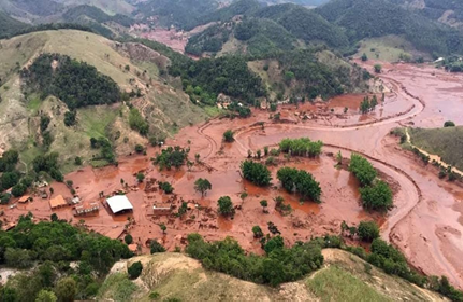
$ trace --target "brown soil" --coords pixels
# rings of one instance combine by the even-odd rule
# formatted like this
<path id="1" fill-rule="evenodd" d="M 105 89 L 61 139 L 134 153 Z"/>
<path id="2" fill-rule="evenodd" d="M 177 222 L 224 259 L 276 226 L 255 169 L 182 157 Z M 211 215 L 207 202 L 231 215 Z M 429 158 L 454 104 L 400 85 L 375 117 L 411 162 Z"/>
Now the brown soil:
<path id="1" fill-rule="evenodd" d="M 191 171 L 160 171 L 148 160 L 161 150 L 149 147 L 147 156 L 120 157 L 119 166 L 93 170 L 89 167 L 65 176 L 73 181 L 79 195 L 85 202 L 99 201 L 99 191 L 109 194 L 121 188 L 121 178 L 131 187 L 127 195 L 135 207 L 133 213 L 115 217 L 102 208 L 97 217 L 85 218 L 85 224 L 96 231 L 116 238 L 127 224 L 127 217 L 132 217 L 134 222 L 128 229 L 136 242 L 145 246 L 146 239 L 155 238 L 159 240 L 171 251 L 177 246 L 184 248 L 184 235 L 197 231 L 208 240 L 217 240 L 232 235 L 246 250 L 260 252 L 259 243 L 252 238 L 251 227 L 257 224 L 266 230 L 266 222 L 273 221 L 289 244 L 327 233 L 339 233 L 341 221 L 346 220 L 348 224 L 356 224 L 365 219 L 376 219 L 381 225 L 383 238 L 391 242 L 404 252 L 410 263 L 427 274 L 447 275 L 455 286 L 463 288 L 463 269 L 458 257 L 463 251 L 463 206 L 463 189 L 454 184 L 438 180 L 431 166 L 425 167 L 409 153 L 401 150 L 397 145 L 397 139 L 387 135 L 398 123 L 419 125 L 423 127 L 442 126 L 447 119 L 463 124 L 461 76 L 430 68 L 401 64 L 383 64 L 383 73 L 379 76 L 392 91 L 374 113 L 365 118 L 358 114 L 358 103 L 364 97 L 357 95 L 337 97 L 327 104 L 301 104 L 298 109 L 293 105 L 284 105 L 280 110 L 285 123 L 274 123 L 270 112 L 255 110 L 249 119 L 214 119 L 204 125 L 184 127 L 172 140 L 167 141 L 166 146 L 190 147 L 190 160 L 194 162 L 194 154 L 200 154 L 203 165 L 195 164 Z M 258 188 L 244 181 L 240 174 L 240 164 L 247 157 L 247 152 L 274 146 L 283 138 L 302 138 L 325 141 L 324 154 L 318 159 L 292 159 L 288 164 L 282 155 L 279 166 L 288 165 L 309 171 L 320 181 L 323 192 L 321 204 L 300 203 L 298 198 L 283 191 L 276 181 L 273 188 Z M 346 170 L 336 169 L 333 156 L 339 150 L 348 158 L 353 150 L 367 157 L 380 172 L 381 177 L 393 185 L 395 208 L 384 216 L 364 212 L 359 203 L 358 183 Z M 166 202 L 179 206 L 181 200 L 201 204 L 202 210 L 191 208 L 184 218 L 147 216 L 152 204 Z M 33 203 L 13 209 L 3 207 L 6 219 L 12 221 L 20 215 L 32 211 L 37 219 L 47 219 L 52 212 L 48 207 L 48 202 L 35 197 Z M 164 195 L 157 191 L 145 192 L 145 184 L 137 185 L 133 175 L 144 170 L 148 179 L 167 180 L 175 186 L 174 197 Z M 220 218 L 217 213 L 217 199 L 228 194 L 235 205 L 243 205 L 232 219 Z M 273 198 L 281 194 L 294 210 L 289 215 L 283 216 L 275 210 Z M 197 178 L 207 178 L 212 182 L 213 188 L 204 198 L 192 188 Z M 235 131 L 235 142 L 227 144 L 221 141 L 223 132 L 230 129 Z M 69 190 L 62 184 L 53 184 L 56 193 L 69 198 Z M 56 211 L 60 218 L 72 219 L 71 208 Z M 268 213 L 264 214 L 259 202 L 265 199 L 268 203 Z M 159 227 L 162 222 L 168 227 L 164 236 Z M 249 196 L 243 202 L 240 197 L 241 192 L 247 192 Z M 275 177 L 278 167 L 269 167 Z M 301 112 L 305 112 L 309 119 L 303 119 Z M 345 107 L 350 108 L 345 116 L 343 112 Z M 373 62 L 366 66 L 371 69 Z"/>

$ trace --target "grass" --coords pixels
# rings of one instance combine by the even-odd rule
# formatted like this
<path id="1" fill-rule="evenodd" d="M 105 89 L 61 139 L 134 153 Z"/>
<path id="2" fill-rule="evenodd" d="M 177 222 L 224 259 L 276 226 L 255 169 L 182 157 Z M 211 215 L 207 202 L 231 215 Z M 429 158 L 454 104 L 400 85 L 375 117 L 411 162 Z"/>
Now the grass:
<path id="1" fill-rule="evenodd" d="M 99 293 L 99 298 L 105 299 L 111 299 L 115 301 L 130 301 L 132 296 L 138 288 L 133 282 L 129 280 L 127 274 L 117 273 L 108 276 L 101 287 Z"/>
<path id="2" fill-rule="evenodd" d="M 29 102 L 27 104 L 27 109 L 28 109 L 34 113 L 37 113 L 40 108 L 42 101 L 39 95 L 34 93 L 34 94 L 29 95 L 28 100 L 29 98 Z"/>
<path id="3" fill-rule="evenodd" d="M 318 297 L 323 301 L 356 301 L 393 301 L 393 299 L 388 298 L 380 294 L 374 289 L 370 287 L 365 283 L 355 277 L 351 274 L 336 266 L 330 266 L 316 274 L 314 278 L 307 281 L 306 286 Z"/>
<path id="4" fill-rule="evenodd" d="M 463 148 L 463 126 L 456 126 L 458 127 L 435 128 L 431 129 L 415 128 L 408 129 L 410 136 L 412 145 L 424 150 L 431 154 L 439 156 L 446 163 L 456 167 L 460 170 L 463 170 L 463 154 L 461 151 Z"/>
<path id="5" fill-rule="evenodd" d="M 222 110 L 217 107 L 214 107 L 208 106 L 204 108 L 205 112 L 207 116 L 212 118 L 215 117 L 219 116 L 222 112 Z"/>
<path id="6" fill-rule="evenodd" d="M 106 137 L 106 131 L 107 127 L 113 124 L 115 120 L 118 113 L 117 109 L 108 108 L 105 106 L 100 107 L 91 107 L 78 110 L 79 122 L 80 124 L 89 138 L 93 138 Z"/>
<path id="7" fill-rule="evenodd" d="M 364 52 L 370 60 L 376 60 L 390 62 L 397 62 L 401 60 L 400 55 L 405 54 L 409 55 L 413 59 L 417 59 L 420 55 L 428 59 L 432 59 L 430 56 L 419 52 L 409 42 L 402 38 L 395 36 L 386 36 L 386 37 L 367 39 L 361 41 L 361 46 L 358 52 L 358 56 L 361 56 Z M 372 52 L 372 48 L 374 51 Z"/>

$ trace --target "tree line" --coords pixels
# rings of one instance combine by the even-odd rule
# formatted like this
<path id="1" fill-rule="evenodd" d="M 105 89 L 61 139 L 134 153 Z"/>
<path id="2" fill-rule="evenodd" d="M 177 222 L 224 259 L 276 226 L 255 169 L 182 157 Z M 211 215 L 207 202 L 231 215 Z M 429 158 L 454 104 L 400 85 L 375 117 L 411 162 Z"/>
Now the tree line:
<path id="1" fill-rule="evenodd" d="M 40 92 L 42 100 L 50 95 L 54 95 L 67 104 L 71 110 L 91 105 L 104 104 L 109 104 L 117 102 L 121 100 L 121 94 L 118 86 L 113 79 L 102 74 L 92 65 L 72 59 L 68 56 L 56 54 L 42 54 L 33 62 L 29 68 L 20 71 L 21 78 L 26 84 L 26 93 L 31 92 Z"/>
<path id="2" fill-rule="evenodd" d="M 122 258 L 130 258 L 133 254 L 129 250 L 126 244 L 86 230 L 80 222 L 77 228 L 64 221 L 60 221 L 54 214 L 51 221 L 42 221 L 36 224 L 32 220 L 32 213 L 19 218 L 17 226 L 9 232 L 0 231 L 0 263 L 10 267 L 29 268 L 29 272 L 17 274 L 9 279 L 4 286 L 0 288 L 0 301 L 33 301 L 40 296 L 54 297 L 62 301 L 72 301 L 76 299 L 86 299 L 96 296 L 102 281 L 116 261 Z M 70 266 L 72 261 L 77 261 L 78 265 L 74 268 Z"/>

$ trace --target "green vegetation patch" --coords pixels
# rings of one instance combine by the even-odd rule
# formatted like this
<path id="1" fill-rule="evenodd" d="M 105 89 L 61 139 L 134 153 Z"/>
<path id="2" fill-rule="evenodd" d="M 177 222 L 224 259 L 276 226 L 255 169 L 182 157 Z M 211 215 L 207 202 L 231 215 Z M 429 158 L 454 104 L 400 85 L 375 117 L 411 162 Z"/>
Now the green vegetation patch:
<path id="1" fill-rule="evenodd" d="M 433 154 L 441 157 L 442 161 L 459 169 L 459 170 L 463 170 L 463 154 L 461 151 L 463 148 L 463 126 L 458 126 L 456 127 L 450 127 L 429 129 L 417 128 L 413 128 L 409 129 L 410 136 L 412 145 L 413 145 L 428 152 L 429 154 Z"/>
<path id="2" fill-rule="evenodd" d="M 307 280 L 306 284 L 309 290 L 310 290 L 323 301 L 350 301 L 354 302 L 361 301 L 393 301 L 393 300 L 382 295 L 362 281 L 351 274 L 336 266 L 330 266 L 324 269 L 314 274 L 316 275 L 311 279 Z"/>
<path id="3" fill-rule="evenodd" d="M 120 273 L 116 273 L 108 276 L 103 284 L 100 289 L 99 294 L 99 298 L 110 299 L 114 299 L 114 301 L 119 301 L 121 302 L 126 301 L 130 301 L 133 294 L 138 288 L 130 279 L 129 281 L 127 274 Z"/>

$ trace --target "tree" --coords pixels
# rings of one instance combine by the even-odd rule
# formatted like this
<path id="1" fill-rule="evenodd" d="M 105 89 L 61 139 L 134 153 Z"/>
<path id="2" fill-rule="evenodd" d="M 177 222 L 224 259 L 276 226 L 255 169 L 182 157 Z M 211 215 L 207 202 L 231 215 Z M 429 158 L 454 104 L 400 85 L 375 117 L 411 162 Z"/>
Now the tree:
<path id="1" fill-rule="evenodd" d="M 262 187 L 270 185 L 272 180 L 270 171 L 268 170 L 266 166 L 260 163 L 255 163 L 251 161 L 246 161 L 241 164 L 241 168 L 244 179 L 250 181 L 256 185 Z"/>
<path id="2" fill-rule="evenodd" d="M 167 182 L 159 182 L 159 188 L 163 190 L 165 194 L 172 194 L 172 193 L 174 189 L 174 187 L 170 184 L 172 183 L 165 181 Z"/>
<path id="3" fill-rule="evenodd" d="M 11 194 L 5 193 L 0 195 L 0 203 L 3 204 L 7 204 L 9 203 L 11 198 Z"/>
<path id="4" fill-rule="evenodd" d="M 139 277 L 141 274 L 143 270 L 143 266 L 141 262 L 142 261 L 138 261 L 134 263 L 128 268 L 128 270 L 129 278 L 133 280 Z"/>
<path id="5" fill-rule="evenodd" d="M 248 194 L 246 192 L 242 192 L 244 193 L 241 193 L 240 197 L 242 200 L 243 205 L 246 198 L 247 196 L 248 198 Z"/>
<path id="6" fill-rule="evenodd" d="M 167 227 L 163 224 L 161 224 L 159 225 L 161 230 L 163 234 L 165 234 L 166 228 Z"/>
<path id="7" fill-rule="evenodd" d="M 71 302 L 74 301 L 75 296 L 77 293 L 77 285 L 75 280 L 71 277 L 64 277 L 59 280 L 58 281 L 55 290 L 56 295 L 59 301 L 67 302 Z"/>
<path id="8" fill-rule="evenodd" d="M 382 66 L 379 64 L 375 64 L 374 67 L 374 69 L 376 73 L 380 73 L 382 69 Z"/>
<path id="9" fill-rule="evenodd" d="M 77 156 L 76 155 L 74 162 L 75 165 L 82 165 L 83 163 L 82 158 Z"/>
<path id="10" fill-rule="evenodd" d="M 268 205 L 266 200 L 262 200 L 261 202 L 260 200 L 260 204 L 263 208 L 263 211 L 265 214 L 266 210 L 267 205 Z"/>
<path id="11" fill-rule="evenodd" d="M 361 188 L 360 190 L 363 207 L 368 210 L 381 211 L 386 211 L 390 210 L 393 206 L 393 197 L 392 190 L 386 182 L 382 181 L 377 181 L 373 187 L 369 187 Z"/>
<path id="12" fill-rule="evenodd" d="M 50 217 L 52 221 L 56 222 L 56 221 L 60 220 L 59 219 L 56 213 L 52 213 Z"/>
<path id="13" fill-rule="evenodd" d="M 363 54 L 361 57 L 362 62 L 366 62 L 368 59 L 367 55 L 364 53 Z"/>
<path id="14" fill-rule="evenodd" d="M 57 300 L 57 298 L 54 292 L 48 290 L 42 289 L 35 300 L 35 302 L 56 302 Z"/>
<path id="15" fill-rule="evenodd" d="M 454 127 L 455 125 L 455 123 L 451 121 L 447 121 L 446 123 L 445 121 L 444 127 Z"/>
<path id="16" fill-rule="evenodd" d="M 124 239 L 126 243 L 127 244 L 129 245 L 133 243 L 133 237 L 129 234 L 127 234 Z"/>
<path id="17" fill-rule="evenodd" d="M 195 154 L 195 159 L 196 163 L 200 163 L 200 154 Z"/>
<path id="18" fill-rule="evenodd" d="M 136 144 L 134 149 L 137 154 L 142 154 L 144 150 L 144 149 L 143 145 L 139 144 Z"/>
<path id="19" fill-rule="evenodd" d="M 308 199 L 320 204 L 321 189 L 320 184 L 314 179 L 313 175 L 305 171 L 287 167 L 285 167 L 278 170 L 277 175 L 278 180 L 281 182 L 282 187 L 286 189 L 290 193 L 294 193 L 300 194 L 302 199 L 307 200 Z"/>
<path id="20" fill-rule="evenodd" d="M 75 125 L 76 123 L 76 111 L 74 110 L 72 111 L 67 111 L 64 115 L 64 119 L 63 121 L 65 125 L 69 127 Z"/>
<path id="21" fill-rule="evenodd" d="M 223 216 L 228 216 L 233 215 L 235 211 L 230 197 L 228 196 L 223 196 L 219 198 L 218 203 L 219 209 L 219 213 Z"/>
<path id="22" fill-rule="evenodd" d="M 165 250 L 161 244 L 157 241 L 156 240 L 152 240 L 150 243 L 150 253 L 152 254 L 156 253 L 165 252 Z"/>
<path id="23" fill-rule="evenodd" d="M 257 153 L 257 158 L 260 159 L 262 155 L 262 153 L 260 149 L 258 149 L 256 155 Z"/>
<path id="24" fill-rule="evenodd" d="M 252 228 L 252 232 L 254 237 L 257 238 L 263 237 L 263 232 L 261 228 L 259 227 L 261 226 L 253 226 Z"/>
<path id="25" fill-rule="evenodd" d="M 144 173 L 140 173 L 142 172 L 138 173 L 137 172 L 136 177 L 137 181 L 142 182 L 144 181 L 145 177 Z"/>
<path id="26" fill-rule="evenodd" d="M 268 146 L 264 147 L 264 156 L 268 156 L 268 147 L 266 147 Z"/>
<path id="27" fill-rule="evenodd" d="M 352 153 L 349 166 L 349 169 L 360 182 L 361 186 L 365 187 L 371 185 L 377 176 L 377 172 L 375 168 L 367 161 L 367 159 L 359 155 Z"/>
<path id="28" fill-rule="evenodd" d="M 206 195 L 207 190 L 211 190 L 212 188 L 212 184 L 206 179 L 205 179 L 199 178 L 201 179 L 197 179 L 194 183 L 194 187 L 195 191 L 200 191 L 202 196 Z"/>
<path id="29" fill-rule="evenodd" d="M 229 130 L 223 133 L 223 140 L 226 142 L 233 142 L 234 140 L 234 136 L 233 138 L 234 133 L 230 130 Z"/>
<path id="30" fill-rule="evenodd" d="M 360 238 L 362 241 L 371 242 L 375 239 L 379 237 L 379 232 L 380 234 L 379 228 L 375 221 L 361 221 L 359 226 L 358 229 L 358 234 Z"/>
<path id="31" fill-rule="evenodd" d="M 12 188 L 12 192 L 11 190 L 13 196 L 18 197 L 23 196 L 26 192 L 27 188 L 22 184 L 17 184 Z"/>

